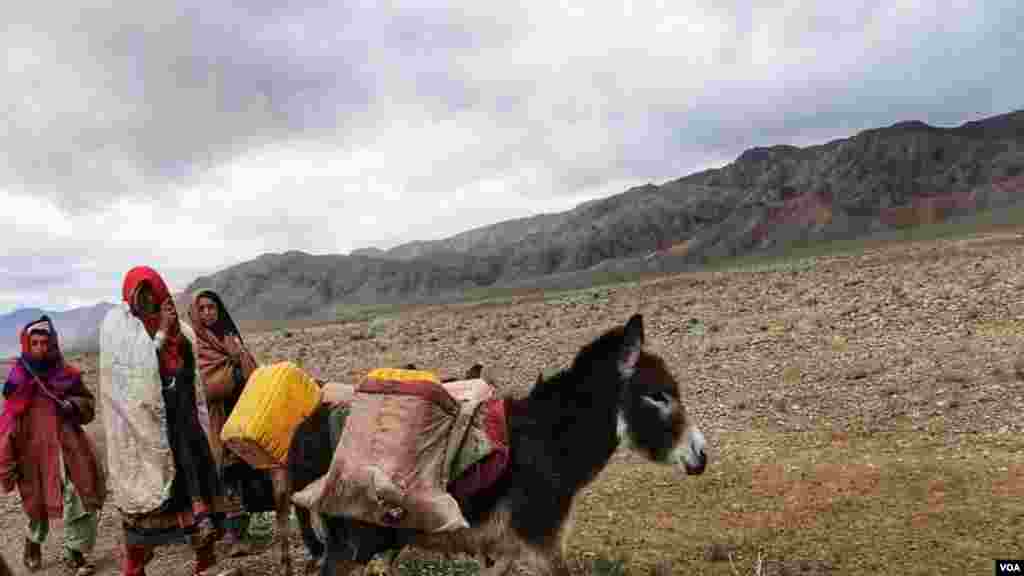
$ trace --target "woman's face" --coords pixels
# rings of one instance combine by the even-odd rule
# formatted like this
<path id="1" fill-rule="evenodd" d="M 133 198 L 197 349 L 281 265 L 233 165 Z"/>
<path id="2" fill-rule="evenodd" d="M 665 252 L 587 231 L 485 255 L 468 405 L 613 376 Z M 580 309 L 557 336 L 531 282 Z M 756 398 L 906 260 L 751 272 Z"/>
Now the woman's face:
<path id="1" fill-rule="evenodd" d="M 198 312 L 200 321 L 205 327 L 210 328 L 215 325 L 219 318 L 219 312 L 217 304 L 212 299 L 204 297 L 199 297 L 197 304 Z"/>
<path id="2" fill-rule="evenodd" d="M 152 290 L 148 283 L 142 283 L 136 290 L 135 303 L 135 307 L 137 311 L 144 315 L 151 315 L 159 312 L 159 307 L 155 301 Z"/>
<path id="3" fill-rule="evenodd" d="M 43 360 L 48 356 L 50 339 L 48 334 L 44 333 L 32 333 L 29 337 L 29 355 L 35 360 Z"/>

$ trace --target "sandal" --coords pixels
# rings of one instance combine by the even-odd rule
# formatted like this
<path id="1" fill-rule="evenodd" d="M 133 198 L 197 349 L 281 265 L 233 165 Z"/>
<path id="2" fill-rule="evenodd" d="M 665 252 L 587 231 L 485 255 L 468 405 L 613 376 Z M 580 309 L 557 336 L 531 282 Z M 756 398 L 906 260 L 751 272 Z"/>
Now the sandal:
<path id="1" fill-rule="evenodd" d="M 219 532 L 216 528 L 211 518 L 205 517 L 198 523 L 195 535 L 197 542 L 196 547 L 201 548 L 213 543 L 219 536 Z"/>
<path id="2" fill-rule="evenodd" d="M 68 555 L 66 561 L 70 569 L 74 572 L 75 576 L 92 576 L 96 572 L 95 565 L 87 560 L 82 552 L 75 550 L 67 550 Z"/>
<path id="3" fill-rule="evenodd" d="M 31 572 L 37 571 L 42 567 L 41 554 L 41 545 L 26 538 L 23 558 L 23 562 L 26 568 Z"/>

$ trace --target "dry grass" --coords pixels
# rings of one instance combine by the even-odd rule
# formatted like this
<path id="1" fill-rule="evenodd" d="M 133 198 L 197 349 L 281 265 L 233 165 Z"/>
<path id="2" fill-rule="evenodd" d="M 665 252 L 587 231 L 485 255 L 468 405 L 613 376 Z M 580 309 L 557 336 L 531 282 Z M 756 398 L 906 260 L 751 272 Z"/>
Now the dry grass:
<path id="1" fill-rule="evenodd" d="M 596 552 L 609 548 L 630 553 L 630 573 L 645 573 L 661 562 L 669 562 L 677 572 L 730 575 L 761 558 L 762 573 L 911 574 L 926 566 L 929 573 L 960 574 L 989 572 L 993 558 L 1020 556 L 1024 526 L 1024 466 L 1019 465 L 1024 439 L 1009 435 L 979 435 L 951 444 L 943 438 L 911 431 L 894 431 L 883 434 L 833 434 L 822 431 L 794 434 L 749 431 L 718 438 L 721 454 L 704 478 L 681 480 L 669 471 L 629 458 L 624 458 L 581 499 L 580 527 L 572 542 L 577 553 Z M 640 484 L 657 489 L 634 490 Z"/>

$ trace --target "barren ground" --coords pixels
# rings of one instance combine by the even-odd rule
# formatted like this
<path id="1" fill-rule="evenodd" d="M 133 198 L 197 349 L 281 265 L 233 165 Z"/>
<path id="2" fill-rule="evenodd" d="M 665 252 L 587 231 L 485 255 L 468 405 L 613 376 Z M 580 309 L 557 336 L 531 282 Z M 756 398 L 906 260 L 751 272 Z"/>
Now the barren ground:
<path id="1" fill-rule="evenodd" d="M 961 238 L 872 246 L 860 253 L 777 263 L 756 269 L 687 274 L 646 282 L 516 299 L 408 310 L 363 321 L 311 327 L 284 327 L 247 336 L 262 363 L 291 359 L 329 380 L 356 381 L 372 367 L 413 362 L 446 375 L 460 373 L 475 361 L 486 364 L 488 377 L 503 390 L 521 395 L 540 373 L 565 368 L 581 345 L 638 311 L 644 314 L 650 347 L 666 358 L 682 384 L 686 406 L 708 437 L 711 461 L 704 476 L 687 478 L 622 450 L 604 474 L 580 495 L 570 558 L 577 572 L 646 574 L 657 567 L 679 574 L 753 574 L 760 555 L 763 574 L 991 574 L 994 558 L 1024 558 L 1024 366 L 1016 365 L 1024 345 L 1024 235 L 1012 230 Z M 24 521 L 16 495 L 0 498 L 3 555 L 19 570 Z M 102 574 L 117 574 L 117 512 L 108 505 L 95 558 Z M 182 546 L 158 553 L 151 575 L 189 574 L 189 555 Z M 406 574 L 463 572 L 467 565 L 422 559 L 405 567 Z M 59 574 L 60 524 L 56 522 L 44 550 L 45 574 Z M 243 566 L 247 574 L 273 574 L 272 552 L 226 564 Z M 91 386 L 96 378 L 95 356 L 79 357 Z M 300 563 L 306 557 L 297 537 L 293 549 Z"/>

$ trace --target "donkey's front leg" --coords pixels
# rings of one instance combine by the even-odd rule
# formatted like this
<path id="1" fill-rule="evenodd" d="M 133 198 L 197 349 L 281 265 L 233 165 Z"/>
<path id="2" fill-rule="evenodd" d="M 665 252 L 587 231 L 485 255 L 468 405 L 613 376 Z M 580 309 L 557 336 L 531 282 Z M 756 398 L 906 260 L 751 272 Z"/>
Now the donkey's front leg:
<path id="1" fill-rule="evenodd" d="M 549 576 L 570 576 L 571 572 L 567 563 L 556 545 L 552 547 L 544 547 L 540 549 L 535 548 L 529 551 L 523 558 L 531 567 L 533 573 L 537 573 Z"/>
<path id="2" fill-rule="evenodd" d="M 271 476 L 275 506 L 276 536 L 278 540 L 279 552 L 278 562 L 281 568 L 281 573 L 285 576 L 292 576 L 292 569 L 290 557 L 290 525 L 291 495 L 290 484 L 286 468 L 280 467 L 271 470 Z"/>
<path id="3" fill-rule="evenodd" d="M 551 560 L 552 573 L 558 576 L 570 576 L 571 572 L 568 564 L 564 555 L 559 552 L 554 555 Z"/>
<path id="4" fill-rule="evenodd" d="M 511 558 L 505 557 L 501 557 L 489 565 L 484 565 L 480 572 L 481 576 L 503 576 L 509 572 L 513 565 Z"/>

